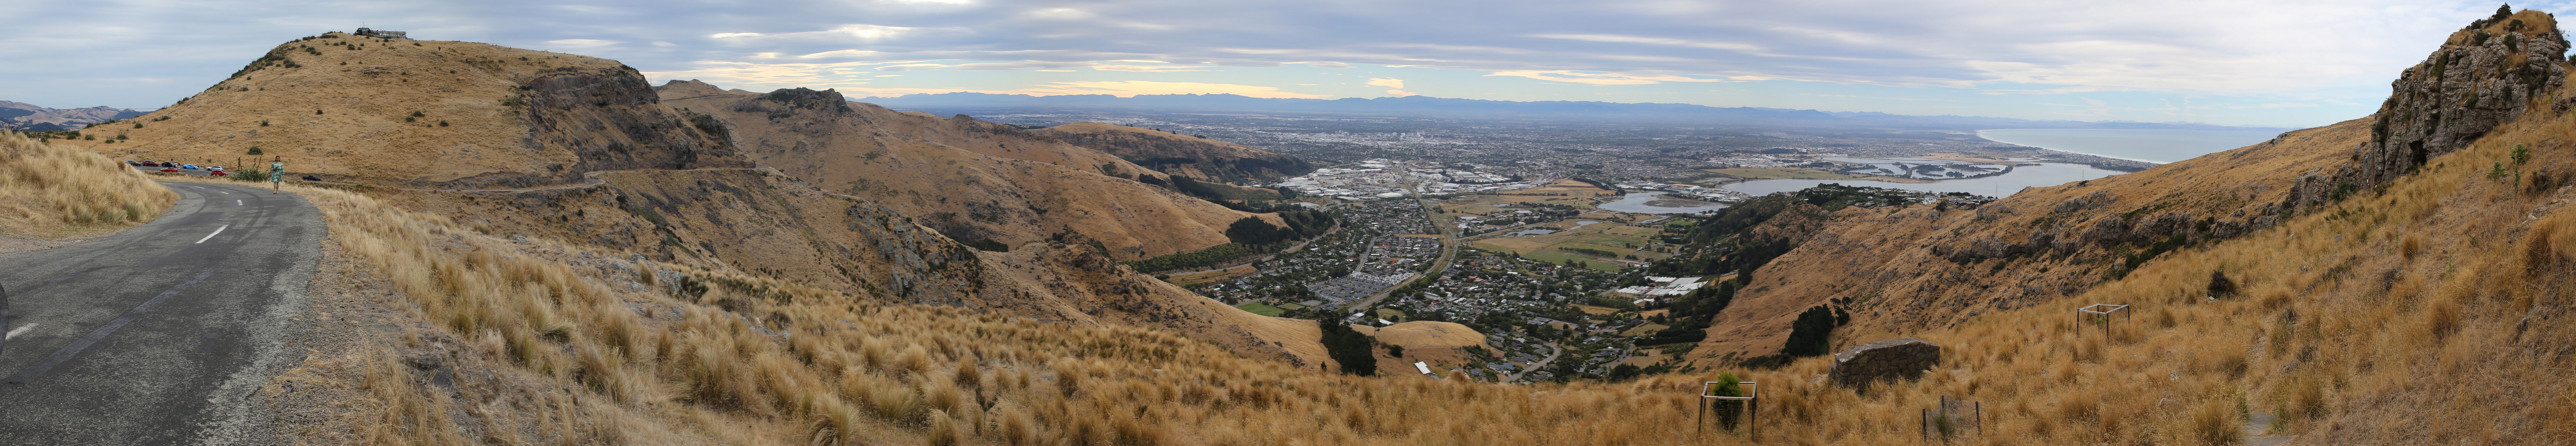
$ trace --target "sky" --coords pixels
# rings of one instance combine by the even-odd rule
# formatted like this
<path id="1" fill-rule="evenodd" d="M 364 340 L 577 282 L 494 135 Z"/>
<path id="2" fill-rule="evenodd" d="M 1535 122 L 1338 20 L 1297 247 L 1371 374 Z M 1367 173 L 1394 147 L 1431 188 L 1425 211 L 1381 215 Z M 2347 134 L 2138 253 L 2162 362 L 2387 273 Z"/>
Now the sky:
<path id="1" fill-rule="evenodd" d="M 1229 93 L 1260 97 L 1331 98 L 1421 95 L 1475 99 L 1643 102 L 2047 119 L 2183 122 L 2280 127 L 2317 126 L 2371 114 L 2400 70 L 2419 62 L 2450 32 L 2494 12 L 2497 3 L 2436 1 L 1775 1 L 1561 0 L 1411 1 L 1400 0 L 1056 1 L 956 0 L 662 1 L 543 2 L 474 0 L 426 2 L 105 0 L 0 2 L 0 97 L 50 107 L 157 108 L 206 88 L 282 41 L 360 27 L 408 31 L 416 39 L 472 41 L 616 59 L 660 81 L 690 78 L 752 91 L 797 87 L 837 89 L 852 97 L 964 91 L 1028 94 L 1113 94 Z M 2571 7 L 2564 2 L 2515 5 L 2555 13 Z"/>

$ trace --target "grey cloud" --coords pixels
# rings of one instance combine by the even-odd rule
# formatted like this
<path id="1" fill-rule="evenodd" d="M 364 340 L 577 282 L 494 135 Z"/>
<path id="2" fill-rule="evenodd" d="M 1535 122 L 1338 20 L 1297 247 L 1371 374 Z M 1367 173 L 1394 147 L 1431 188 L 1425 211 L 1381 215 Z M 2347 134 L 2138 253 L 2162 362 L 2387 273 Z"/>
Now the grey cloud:
<path id="1" fill-rule="evenodd" d="M 1234 66 L 1385 64 L 1507 72 L 1562 71 L 1612 73 L 1635 79 L 1662 77 L 1773 79 L 1955 87 L 2002 83 L 2177 92 L 2260 93 L 2345 97 L 2383 93 L 2385 78 L 2423 56 L 2440 36 L 2495 7 L 2491 2 L 2319 1 L 2314 3 L 2205 1 L 2078 3 L 2030 0 L 1989 2 L 1547 1 L 1428 2 L 1333 0 L 972 1 L 966 3 L 802 0 L 756 3 L 654 0 L 543 5 L 483 0 L 454 2 L 20 2 L 0 7 L 13 25 L 0 30 L 1 75 L 11 80 L 0 94 L 53 106 L 88 106 L 70 98 L 108 98 L 106 105 L 151 107 L 196 91 L 277 42 L 322 31 L 368 26 L 412 31 L 416 37 L 574 50 L 555 41 L 626 43 L 578 48 L 583 54 L 614 58 L 647 71 L 681 70 L 700 62 L 803 63 L 826 61 L 966 61 L 943 69 L 1071 68 L 1131 59 Z M 101 72 L 180 79 L 163 84 L 113 84 L 88 80 Z"/>

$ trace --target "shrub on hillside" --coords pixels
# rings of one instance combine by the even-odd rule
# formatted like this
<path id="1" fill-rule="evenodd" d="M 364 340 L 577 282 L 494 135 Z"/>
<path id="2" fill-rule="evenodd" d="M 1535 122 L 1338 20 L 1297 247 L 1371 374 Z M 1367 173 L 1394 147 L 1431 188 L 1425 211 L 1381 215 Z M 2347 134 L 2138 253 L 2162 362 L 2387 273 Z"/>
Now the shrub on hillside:
<path id="1" fill-rule="evenodd" d="M 1793 321 L 1791 333 L 1782 350 L 1783 354 L 1793 357 L 1815 356 L 1825 354 L 1830 348 L 1830 332 L 1843 321 L 1847 320 L 1847 316 L 1838 318 L 1835 310 L 1825 305 L 1818 305 L 1803 312 Z"/>
<path id="2" fill-rule="evenodd" d="M 1376 361 L 1373 351 L 1374 338 L 1361 334 L 1331 317 L 1316 321 L 1322 332 L 1321 343 L 1326 347 L 1329 356 L 1339 365 L 1343 373 L 1360 376 L 1374 376 L 1376 372 Z"/>

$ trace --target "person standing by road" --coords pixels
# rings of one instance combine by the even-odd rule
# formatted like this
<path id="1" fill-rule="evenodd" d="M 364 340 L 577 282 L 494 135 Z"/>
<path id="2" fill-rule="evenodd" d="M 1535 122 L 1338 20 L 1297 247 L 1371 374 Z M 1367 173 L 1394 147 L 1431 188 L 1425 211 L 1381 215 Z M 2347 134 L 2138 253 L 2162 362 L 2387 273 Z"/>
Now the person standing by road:
<path id="1" fill-rule="evenodd" d="M 281 194 L 282 180 L 286 174 L 284 170 L 284 164 L 282 160 L 282 155 L 274 158 L 268 172 L 268 176 L 272 183 L 273 194 Z"/>

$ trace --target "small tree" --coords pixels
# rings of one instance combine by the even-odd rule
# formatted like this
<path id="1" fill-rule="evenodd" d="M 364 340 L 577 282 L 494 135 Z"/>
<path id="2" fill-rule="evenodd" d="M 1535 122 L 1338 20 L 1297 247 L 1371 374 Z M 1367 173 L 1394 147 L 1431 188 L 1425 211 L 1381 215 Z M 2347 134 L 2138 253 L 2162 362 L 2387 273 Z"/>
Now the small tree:
<path id="1" fill-rule="evenodd" d="M 250 146 L 246 153 L 248 155 L 262 155 L 263 153 L 262 149 L 257 146 Z"/>
<path id="2" fill-rule="evenodd" d="M 2213 270 L 2211 278 L 2207 288 L 2210 297 L 2215 298 L 2226 297 L 2234 295 L 2238 288 L 2236 283 L 2229 278 L 2221 271 Z"/>
<path id="3" fill-rule="evenodd" d="M 1836 325 L 1836 319 L 1833 312 L 1828 306 L 1818 305 L 1803 312 L 1793 321 L 1792 331 L 1781 352 L 1792 357 L 1798 357 L 1822 355 L 1830 348 L 1829 335 Z"/>
<path id="4" fill-rule="evenodd" d="M 1714 405 L 1717 419 L 1724 428 L 1731 431 L 1736 428 L 1744 413 L 1744 401 L 1738 400 L 1715 400 Z M 1713 396 L 1741 397 L 1745 395 L 1740 385 L 1742 381 L 1730 372 L 1720 374 L 1716 382 L 1718 383 Z"/>
<path id="5" fill-rule="evenodd" d="M 1328 349 L 1328 356 L 1341 366 L 1341 371 L 1346 374 L 1362 376 L 1373 376 L 1376 372 L 1376 361 L 1373 350 L 1374 339 L 1334 320 L 1332 315 L 1328 314 L 1317 321 L 1322 333 L 1320 341 Z"/>

